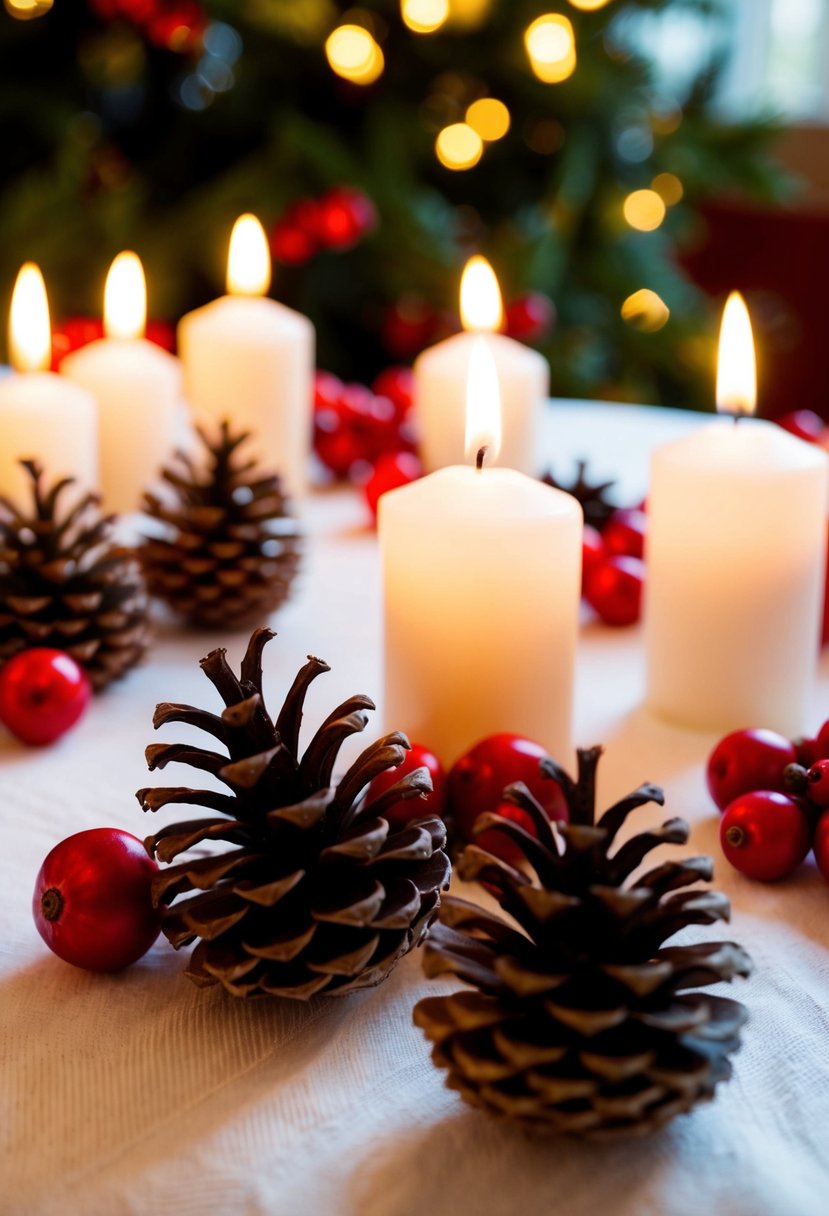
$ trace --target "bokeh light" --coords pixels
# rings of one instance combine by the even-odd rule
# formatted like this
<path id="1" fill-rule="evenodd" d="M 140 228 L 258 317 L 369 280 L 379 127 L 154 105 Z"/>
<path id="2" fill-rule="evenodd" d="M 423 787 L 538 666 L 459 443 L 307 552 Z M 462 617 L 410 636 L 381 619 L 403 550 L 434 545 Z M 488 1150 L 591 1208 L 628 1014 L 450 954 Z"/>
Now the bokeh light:
<path id="1" fill-rule="evenodd" d="M 640 331 L 648 333 L 656 332 L 665 326 L 670 316 L 670 311 L 665 303 L 657 293 L 647 288 L 641 288 L 626 298 L 621 307 L 621 316 L 629 324 Z"/>
<path id="2" fill-rule="evenodd" d="M 481 135 L 466 123 L 454 123 L 444 128 L 437 136 L 435 148 L 438 159 L 445 167 L 454 170 L 466 170 L 475 166 L 481 158 L 483 147 Z"/>
<path id="3" fill-rule="evenodd" d="M 565 80 L 574 72 L 576 65 L 575 39 L 572 25 L 568 18 L 560 14 L 545 14 L 536 19 L 525 31 L 524 42 L 533 72 L 544 83 L 559 83 Z"/>
<path id="4" fill-rule="evenodd" d="M 53 0 L 4 0 L 4 6 L 7 12 L 13 17 L 20 20 L 27 20 L 41 16 L 48 12 L 53 6 Z"/>
<path id="5" fill-rule="evenodd" d="M 415 33 L 430 33 L 436 31 L 445 23 L 449 16 L 450 10 L 449 0 L 401 0 L 401 17 L 406 26 Z"/>
<path id="6" fill-rule="evenodd" d="M 384 70 L 384 57 L 381 49 L 369 31 L 361 26 L 346 24 L 338 27 L 330 34 L 325 43 L 325 51 L 330 66 L 336 74 L 352 83 L 364 86 L 375 82 Z"/>
<path id="7" fill-rule="evenodd" d="M 653 189 L 641 189 L 632 192 L 625 198 L 623 206 L 624 218 L 631 227 L 639 231 L 647 232 L 657 229 L 665 219 L 666 207 L 662 197 Z"/>
<path id="8" fill-rule="evenodd" d="M 655 176 L 651 184 L 653 189 L 659 194 L 667 206 L 675 205 L 683 198 L 684 188 L 681 181 L 674 173 L 664 172 Z"/>
<path id="9" fill-rule="evenodd" d="M 481 98 L 470 105 L 466 112 L 466 122 L 485 141 L 491 142 L 500 139 L 507 134 L 510 126 L 510 114 L 506 105 L 500 100 L 493 98 Z"/>
<path id="10" fill-rule="evenodd" d="M 610 2 L 610 0 L 569 0 L 570 4 L 574 7 L 582 11 L 590 12 L 599 10 Z"/>

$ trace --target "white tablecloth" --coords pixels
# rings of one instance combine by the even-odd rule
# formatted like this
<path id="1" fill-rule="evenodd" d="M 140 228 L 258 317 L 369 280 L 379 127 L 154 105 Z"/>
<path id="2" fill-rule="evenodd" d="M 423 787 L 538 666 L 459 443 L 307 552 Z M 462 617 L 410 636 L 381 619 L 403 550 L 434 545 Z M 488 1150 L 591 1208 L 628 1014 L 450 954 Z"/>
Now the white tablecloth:
<path id="1" fill-rule="evenodd" d="M 0 737 L 0 800 L 4 845 L 0 852 L 0 1138 L 0 1212 L 22 1214 L 268 1213 L 280 1216 L 449 1216 L 462 1210 L 481 1216 L 595 1215 L 825 1216 L 829 1207 L 829 892 L 810 860 L 794 878 L 772 886 L 750 884 L 720 860 L 716 877 L 733 901 L 733 925 L 724 933 L 747 946 L 756 963 L 756 976 L 731 988 L 752 1013 L 733 1079 L 716 1099 L 644 1143 L 594 1148 L 566 1141 L 538 1143 L 465 1107 L 445 1086 L 410 1015 L 415 1000 L 459 985 L 423 979 L 419 954 L 408 957 L 382 987 L 344 1000 L 239 1002 L 216 990 L 198 991 L 182 975 L 183 960 L 161 939 L 141 962 L 119 976 L 95 976 L 67 966 L 48 953 L 34 929 L 29 906 L 35 874 L 48 849 L 71 832 L 102 825 L 120 826 L 142 836 L 152 828 L 133 796 L 148 779 L 143 756 L 157 699 L 210 705 L 212 690 L 196 663 L 216 643 L 238 661 L 246 638 L 179 632 L 165 625 L 148 662 L 98 700 L 77 729 L 51 749 L 32 751 Z M 375 540 L 357 494 L 340 489 L 317 494 L 307 506 L 308 556 L 296 595 L 274 621 L 280 635 L 266 651 L 266 678 L 276 704 L 309 651 L 326 659 L 334 670 L 316 682 L 309 699 L 309 727 L 353 691 L 380 698 L 379 581 Z M 643 684 L 640 631 L 614 631 L 586 622 L 578 665 L 577 739 L 606 744 L 599 794 L 608 800 L 649 779 L 666 787 L 667 809 L 693 823 L 692 850 L 717 854 L 718 818 L 703 787 L 704 760 L 715 739 L 660 725 L 639 708 Z M 683 414 L 618 407 L 557 404 L 549 411 L 549 452 L 560 473 L 580 454 L 590 455 L 594 474 L 622 472 L 621 500 L 632 500 L 646 485 L 647 454 L 652 444 L 699 422 Z M 829 715 L 829 666 L 824 658 L 813 726 Z"/>

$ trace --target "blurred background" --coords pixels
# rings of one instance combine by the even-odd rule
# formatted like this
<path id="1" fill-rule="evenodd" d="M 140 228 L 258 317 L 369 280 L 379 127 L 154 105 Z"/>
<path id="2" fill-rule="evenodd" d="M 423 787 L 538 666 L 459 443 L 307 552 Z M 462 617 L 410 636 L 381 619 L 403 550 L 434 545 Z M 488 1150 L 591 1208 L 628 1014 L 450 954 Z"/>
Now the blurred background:
<path id="1" fill-rule="evenodd" d="M 716 325 L 726 291 L 743 290 L 755 321 L 760 360 L 761 412 L 771 417 L 801 407 L 829 416 L 829 362 L 825 355 L 825 283 L 829 269 L 829 0 L 363 0 L 357 7 L 328 0 L 4 0 L 0 16 L 0 294 L 7 300 L 20 262 L 33 258 L 44 268 L 59 338 L 71 346 L 100 310 L 104 277 L 114 253 L 133 247 L 145 261 L 152 317 L 169 322 L 221 292 L 229 230 L 240 211 L 257 212 L 271 236 L 275 296 L 311 315 L 319 331 L 319 365 L 345 377 L 368 378 L 456 329 L 459 271 L 471 252 L 484 252 L 496 267 L 505 297 L 509 333 L 542 349 L 551 361 L 554 394 L 712 408 Z"/>

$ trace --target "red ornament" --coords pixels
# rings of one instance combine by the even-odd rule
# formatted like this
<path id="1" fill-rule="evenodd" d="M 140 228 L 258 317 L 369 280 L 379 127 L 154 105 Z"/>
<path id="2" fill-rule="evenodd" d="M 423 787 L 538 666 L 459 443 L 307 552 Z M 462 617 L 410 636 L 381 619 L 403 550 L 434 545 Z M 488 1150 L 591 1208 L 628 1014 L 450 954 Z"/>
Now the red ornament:
<path id="1" fill-rule="evenodd" d="M 36 927 L 49 948 L 63 960 L 91 971 L 115 971 L 126 967 L 146 953 L 159 934 L 161 916 L 151 901 L 151 881 L 158 868 L 137 838 L 116 828 L 99 828 L 80 832 L 60 842 L 47 856 L 36 879 L 32 907 Z"/>
<path id="2" fill-rule="evenodd" d="M 528 292 L 518 297 L 509 304 L 505 311 L 505 330 L 508 335 L 518 340 L 529 343 L 540 342 L 552 332 L 556 317 L 556 310 L 553 301 L 545 294 L 538 292 Z"/>
<path id="3" fill-rule="evenodd" d="M 820 817 L 816 828 L 812 844 L 815 861 L 822 876 L 829 884 L 829 810 Z"/>
<path id="4" fill-rule="evenodd" d="M 709 756 L 706 772 L 706 782 L 713 801 L 721 811 L 742 794 L 758 790 L 769 790 L 785 793 L 787 788 L 784 778 L 784 769 L 797 761 L 796 747 L 787 739 L 774 731 L 763 729 L 733 731 L 719 742 Z"/>
<path id="5" fill-rule="evenodd" d="M 92 695 L 88 678 L 72 657 L 59 650 L 47 648 L 32 648 L 19 653 L 7 661 L 0 671 L 0 721 L 21 741 L 30 745 L 43 745 L 53 742 L 66 732 L 82 715 Z"/>
<path id="6" fill-rule="evenodd" d="M 811 835 L 808 817 L 800 802 L 779 792 L 755 791 L 740 796 L 725 809 L 720 827 L 720 839 L 723 853 L 733 866 L 750 878 L 762 881 L 773 881 L 787 876 L 804 860 L 811 846 Z"/>
<path id="7" fill-rule="evenodd" d="M 434 816 L 443 818 L 446 806 L 446 774 L 435 754 L 420 744 L 412 744 L 401 765 L 396 768 L 384 771 L 372 780 L 368 788 L 368 799 L 372 800 L 392 787 L 399 779 L 420 767 L 425 767 L 429 772 L 434 790 L 424 798 L 412 798 L 395 802 L 382 811 L 382 815 L 389 823 L 392 828 L 399 828 L 414 820 Z"/>
<path id="8" fill-rule="evenodd" d="M 776 419 L 777 424 L 786 431 L 807 442 L 818 443 L 822 436 L 825 425 L 822 417 L 810 409 L 800 409 L 788 413 Z"/>
<path id="9" fill-rule="evenodd" d="M 503 733 L 485 738 L 458 760 L 450 771 L 448 785 L 448 809 L 454 819 L 459 836 L 466 842 L 473 840 L 483 848 L 506 861 L 517 861 L 521 855 L 516 845 L 502 832 L 492 828 L 475 837 L 474 826 L 479 816 L 488 811 L 516 822 L 532 835 L 536 835 L 534 825 L 525 811 L 503 800 L 503 789 L 515 782 L 524 782 L 552 820 L 568 819 L 568 810 L 565 798 L 558 783 L 542 774 L 539 762 L 548 755 L 539 744 L 515 734 Z"/>
<path id="10" fill-rule="evenodd" d="M 379 499 L 387 492 L 413 482 L 423 475 L 423 469 L 420 461 L 414 453 L 404 451 L 383 453 L 378 458 L 364 486 L 365 497 L 372 515 L 376 518 Z"/>
<path id="11" fill-rule="evenodd" d="M 373 383 L 372 388 L 375 394 L 389 399 L 393 403 L 399 420 L 405 418 L 412 408 L 414 396 L 414 376 L 411 368 L 404 366 L 391 366 L 378 374 Z"/>
<path id="12" fill-rule="evenodd" d="M 584 595 L 587 601 L 605 624 L 616 626 L 625 626 L 638 622 L 641 612 L 641 604 L 645 573 L 644 562 L 634 557 L 620 556 L 611 556 L 598 561 L 586 571 Z"/>
<path id="13" fill-rule="evenodd" d="M 622 508 L 615 511 L 603 530 L 602 537 L 605 549 L 609 555 L 625 556 L 643 559 L 647 529 L 647 517 L 644 512 L 635 508 Z"/>
<path id="14" fill-rule="evenodd" d="M 339 186 L 330 190 L 319 200 L 316 221 L 316 231 L 320 245 L 326 248 L 343 251 L 351 248 L 377 226 L 377 211 L 371 199 L 361 191 L 351 186 Z"/>

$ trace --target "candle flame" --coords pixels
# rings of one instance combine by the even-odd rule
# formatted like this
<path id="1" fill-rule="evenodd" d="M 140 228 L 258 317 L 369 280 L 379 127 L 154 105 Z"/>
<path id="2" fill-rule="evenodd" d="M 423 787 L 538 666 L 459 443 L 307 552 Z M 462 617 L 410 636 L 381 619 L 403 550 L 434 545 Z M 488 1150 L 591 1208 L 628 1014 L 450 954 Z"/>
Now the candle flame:
<path id="1" fill-rule="evenodd" d="M 465 445 L 467 456 L 474 460 L 482 448 L 486 448 L 486 459 L 491 463 L 498 457 L 501 445 L 501 405 L 498 375 L 494 357 L 486 338 L 478 337 L 473 344 L 469 360 L 467 381 Z"/>
<path id="2" fill-rule="evenodd" d="M 716 404 L 719 411 L 738 415 L 753 414 L 756 408 L 757 390 L 756 358 L 750 318 L 744 299 L 740 293 L 732 292 L 727 299 L 723 314 L 720 331 L 716 386 Z"/>
<path id="3" fill-rule="evenodd" d="M 138 339 L 143 337 L 146 324 L 147 298 L 146 284 L 142 263 L 134 252 L 124 251 L 117 255 L 111 266 L 106 280 L 104 298 L 104 331 L 107 337 L 118 339 Z"/>
<path id="4" fill-rule="evenodd" d="M 48 301 L 42 273 L 36 264 L 29 262 L 24 264 L 19 272 L 12 295 L 9 330 L 9 356 L 12 367 L 21 372 L 48 369 L 51 361 L 51 330 Z"/>
<path id="5" fill-rule="evenodd" d="M 494 332 L 500 329 L 503 319 L 503 308 L 501 294 L 497 278 L 489 262 L 483 256 L 475 255 L 467 263 L 462 274 L 460 293 L 460 306 L 462 323 L 465 331 Z"/>
<path id="6" fill-rule="evenodd" d="M 263 228 L 256 216 L 248 213 L 237 218 L 231 235 L 228 260 L 227 281 L 228 293 L 234 295 L 263 296 L 268 292 L 271 281 L 271 261 L 267 239 Z"/>

